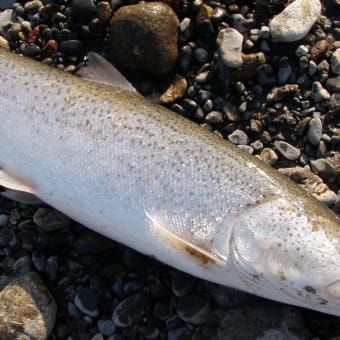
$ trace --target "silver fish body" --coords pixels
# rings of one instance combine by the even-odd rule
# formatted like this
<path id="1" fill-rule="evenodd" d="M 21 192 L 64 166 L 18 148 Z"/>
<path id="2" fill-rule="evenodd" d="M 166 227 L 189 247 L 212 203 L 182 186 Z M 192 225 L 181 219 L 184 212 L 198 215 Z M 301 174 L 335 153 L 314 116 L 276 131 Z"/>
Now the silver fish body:
<path id="1" fill-rule="evenodd" d="M 271 299 L 340 316 L 340 223 L 336 216 L 297 186 L 255 158 L 197 125 L 127 89 L 116 88 L 84 80 L 18 56 L 0 50 L 0 167 L 29 186 L 39 198 L 79 222 L 98 232 L 193 275 Z"/>

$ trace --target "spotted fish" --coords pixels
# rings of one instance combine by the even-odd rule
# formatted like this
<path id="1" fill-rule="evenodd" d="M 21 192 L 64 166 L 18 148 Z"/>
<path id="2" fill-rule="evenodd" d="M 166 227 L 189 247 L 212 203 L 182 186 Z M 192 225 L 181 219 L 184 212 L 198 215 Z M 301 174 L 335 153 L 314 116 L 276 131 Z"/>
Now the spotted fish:
<path id="1" fill-rule="evenodd" d="M 340 316 L 340 221 L 332 212 L 293 183 L 257 159 L 186 119 L 142 97 L 104 60 L 96 54 L 89 54 L 90 64 L 81 72 L 93 80 L 85 80 L 2 50 L 0 54 L 0 166 L 2 170 L 0 180 L 5 186 L 30 193 L 84 225 L 108 237 L 198 277 L 274 300 Z"/>

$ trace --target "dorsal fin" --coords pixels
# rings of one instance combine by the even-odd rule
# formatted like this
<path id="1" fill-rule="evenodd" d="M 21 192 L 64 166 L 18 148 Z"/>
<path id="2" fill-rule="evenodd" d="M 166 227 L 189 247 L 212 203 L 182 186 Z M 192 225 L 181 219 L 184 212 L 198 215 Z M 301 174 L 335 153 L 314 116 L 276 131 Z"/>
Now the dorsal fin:
<path id="1" fill-rule="evenodd" d="M 109 85 L 113 87 L 117 87 L 125 89 L 132 91 L 136 91 L 132 85 L 128 81 L 115 67 L 99 54 L 94 52 L 88 52 L 88 60 L 87 64 L 76 72 L 76 75 L 85 79 Z"/>

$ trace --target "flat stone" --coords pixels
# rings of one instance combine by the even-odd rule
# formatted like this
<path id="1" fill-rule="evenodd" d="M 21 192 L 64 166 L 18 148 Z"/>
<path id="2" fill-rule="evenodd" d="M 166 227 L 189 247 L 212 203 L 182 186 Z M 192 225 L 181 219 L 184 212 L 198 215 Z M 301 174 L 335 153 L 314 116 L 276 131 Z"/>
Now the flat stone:
<path id="1" fill-rule="evenodd" d="M 290 144 L 284 141 L 275 141 L 274 144 L 275 147 L 280 154 L 287 159 L 292 161 L 296 160 L 300 157 L 301 151 Z"/>
<path id="2" fill-rule="evenodd" d="M 309 123 L 309 125 L 307 135 L 309 142 L 313 145 L 318 145 L 320 142 L 322 135 L 322 123 L 320 118 L 312 118 Z"/>
<path id="3" fill-rule="evenodd" d="M 10 282 L 0 293 L 0 339 L 13 339 L 28 340 L 32 339 L 39 340 L 45 340 L 51 335 L 54 325 L 56 317 L 57 307 L 55 302 L 52 296 L 38 274 L 34 272 L 30 272 L 19 276 Z"/>
<path id="4" fill-rule="evenodd" d="M 291 42 L 299 40 L 306 36 L 320 15 L 321 13 L 321 4 L 319 0 L 295 0 L 280 13 L 273 18 L 269 25 L 272 37 L 275 42 Z"/>
<path id="5" fill-rule="evenodd" d="M 63 214 L 56 210 L 48 207 L 49 208 L 39 208 L 35 213 L 33 216 L 33 220 L 36 225 L 41 228 L 47 231 L 53 231 L 61 229 L 68 226 L 70 223 L 70 219 Z"/>
<path id="6" fill-rule="evenodd" d="M 177 41 L 179 22 L 175 12 L 169 6 L 164 3 L 158 2 L 151 2 L 149 3 L 140 3 L 136 5 L 130 5 L 121 7 L 114 15 L 110 23 L 109 34 L 109 46 L 114 61 L 125 67 L 147 71 L 156 74 L 164 74 L 169 73 L 174 69 L 178 54 Z"/>
<path id="7" fill-rule="evenodd" d="M 236 29 L 232 28 L 226 28 L 221 30 L 218 34 L 216 42 L 218 47 L 218 51 L 222 61 L 225 65 L 232 68 L 236 68 L 240 67 L 243 63 L 242 54 L 242 48 L 243 38 L 242 34 L 237 31 Z"/>

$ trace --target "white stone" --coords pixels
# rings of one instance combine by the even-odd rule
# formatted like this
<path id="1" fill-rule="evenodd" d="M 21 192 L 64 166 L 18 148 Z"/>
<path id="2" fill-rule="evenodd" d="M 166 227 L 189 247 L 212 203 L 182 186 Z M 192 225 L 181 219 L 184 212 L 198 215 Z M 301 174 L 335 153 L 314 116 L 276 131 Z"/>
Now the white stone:
<path id="1" fill-rule="evenodd" d="M 321 13 L 321 4 L 319 0 L 296 0 L 289 5 L 280 13 L 273 18 L 269 25 L 272 37 L 274 42 L 290 42 L 299 40 L 306 36 L 318 18 Z"/>
<path id="2" fill-rule="evenodd" d="M 242 48 L 243 38 L 242 34 L 237 31 L 236 29 L 232 28 L 225 28 L 220 31 L 217 38 L 218 51 L 222 61 L 225 65 L 232 68 L 236 68 L 240 67 L 243 63 L 242 56 Z"/>

